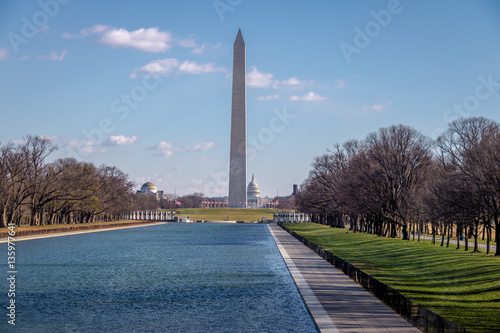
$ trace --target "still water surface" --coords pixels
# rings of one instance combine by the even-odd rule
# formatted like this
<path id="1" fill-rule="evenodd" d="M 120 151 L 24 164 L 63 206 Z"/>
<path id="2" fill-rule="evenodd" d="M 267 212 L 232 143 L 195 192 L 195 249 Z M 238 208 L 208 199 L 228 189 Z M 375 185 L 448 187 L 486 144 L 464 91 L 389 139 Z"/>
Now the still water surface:
<path id="1" fill-rule="evenodd" d="M 15 331 L 20 332 L 317 332 L 316 327 L 292 279 L 266 226 L 261 225 L 211 224 L 167 224 L 161 225 L 18 242 L 16 258 L 18 271 L 16 300 L 17 314 Z M 4 314 L 0 328 L 9 328 Z M 9 301 L 2 290 L 3 305 Z M 6 244 L 1 244 L 0 250 L 6 253 Z M 8 288 L 5 282 L 1 284 L 6 292 Z"/>

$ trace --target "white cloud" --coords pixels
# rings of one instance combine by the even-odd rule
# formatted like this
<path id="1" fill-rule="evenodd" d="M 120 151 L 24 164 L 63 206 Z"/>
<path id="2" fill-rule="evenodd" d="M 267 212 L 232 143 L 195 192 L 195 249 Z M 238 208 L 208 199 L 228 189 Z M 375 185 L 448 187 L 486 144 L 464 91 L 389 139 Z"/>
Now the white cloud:
<path id="1" fill-rule="evenodd" d="M 9 54 L 9 50 L 7 47 L 5 48 L 0 49 L 0 60 L 3 60 L 8 58 Z"/>
<path id="2" fill-rule="evenodd" d="M 123 28 L 117 29 L 106 30 L 103 35 L 99 38 L 98 42 L 112 47 L 121 48 L 131 48 L 146 52 L 165 52 L 171 48 L 170 42 L 172 41 L 171 33 L 166 31 L 160 31 L 157 27 L 144 29 L 144 27 L 134 31 L 129 31 Z"/>
<path id="3" fill-rule="evenodd" d="M 153 61 L 141 67 L 135 69 L 133 73 L 141 72 L 145 72 L 153 74 L 163 74 L 167 75 L 175 72 L 181 63 L 178 59 L 172 58 L 162 59 Z"/>
<path id="4" fill-rule="evenodd" d="M 249 73 L 247 73 L 246 82 L 247 86 L 250 87 L 270 87 L 273 83 L 273 75 L 269 73 L 265 73 L 259 72 L 255 66 L 252 66 L 252 71 Z"/>
<path id="5" fill-rule="evenodd" d="M 227 70 L 223 67 L 216 67 L 215 63 L 198 64 L 195 62 L 190 61 L 186 60 L 180 65 L 178 69 L 179 73 L 196 74 L 201 74 L 217 72 L 221 71 L 225 71 Z"/>
<path id="6" fill-rule="evenodd" d="M 149 149 L 152 150 L 156 150 L 156 153 L 153 154 L 153 156 L 160 157 L 168 157 L 172 156 L 177 149 L 176 148 L 172 143 L 164 141 L 161 141 L 161 142 L 154 146 Z"/>
<path id="7" fill-rule="evenodd" d="M 60 55 L 59 55 L 54 51 L 50 52 L 52 53 L 48 55 L 40 55 L 37 57 L 43 60 L 48 60 L 59 61 L 63 60 L 66 55 L 68 51 L 67 48 L 65 51 L 64 49 Z"/>
<path id="8" fill-rule="evenodd" d="M 305 95 L 301 96 L 297 96 L 295 95 L 290 97 L 290 101 L 307 101 L 305 102 L 314 101 L 319 101 L 327 99 L 327 97 L 319 96 L 321 95 L 311 92 L 310 92 Z"/>
<path id="9" fill-rule="evenodd" d="M 26 60 L 31 58 L 31 55 L 28 55 L 21 57 L 16 60 L 21 61 Z"/>
<path id="10" fill-rule="evenodd" d="M 292 86 L 300 86 L 302 82 L 295 77 L 292 77 L 287 80 L 283 81 L 282 80 L 282 84 Z"/>
<path id="11" fill-rule="evenodd" d="M 345 87 L 345 81 L 344 79 L 340 79 L 336 81 L 336 86 L 337 88 L 341 88 Z"/>
<path id="12" fill-rule="evenodd" d="M 145 72 L 150 74 L 154 74 L 166 76 L 170 74 L 202 74 L 217 72 L 226 72 L 225 67 L 218 67 L 213 63 L 199 64 L 188 60 L 181 62 L 180 60 L 173 58 L 162 59 L 153 61 L 149 63 L 144 66 L 137 68 L 134 71 L 129 77 L 133 78 L 137 77 L 137 74 L 141 72 Z"/>
<path id="13" fill-rule="evenodd" d="M 120 146 L 129 145 L 134 143 L 138 140 L 136 136 L 132 136 L 128 137 L 123 135 L 117 135 L 115 136 L 111 136 L 105 143 L 105 145 L 112 146 Z"/>
<path id="14" fill-rule="evenodd" d="M 262 96 L 257 97 L 257 100 L 260 101 L 265 101 L 279 99 L 279 95 L 277 94 L 274 95 Z"/>
<path id="15" fill-rule="evenodd" d="M 273 80 L 273 74 L 269 73 L 260 72 L 255 66 L 252 66 L 252 71 L 247 74 L 246 78 L 248 87 L 256 87 L 261 88 L 270 87 L 275 89 L 284 88 L 301 89 L 306 86 L 310 85 L 314 83 L 314 81 L 302 81 L 294 76 L 282 81 L 278 80 Z"/>
<path id="16" fill-rule="evenodd" d="M 393 102 L 389 101 L 384 104 L 365 105 L 364 105 L 361 107 L 365 110 L 383 111 L 381 110 L 383 110 L 387 107 L 386 106 L 393 104 L 391 103 Z"/>
<path id="17" fill-rule="evenodd" d="M 99 43 L 116 48 L 131 48 L 146 52 L 165 52 L 171 48 L 172 36 L 171 32 L 158 30 L 160 29 L 156 27 L 152 28 L 142 28 L 133 31 L 129 31 L 123 28 L 113 28 L 109 26 L 100 24 L 93 25 L 94 26 L 80 30 L 77 34 L 71 34 L 67 32 L 63 32 L 63 37 L 68 39 L 81 38 L 96 34 L 101 35 L 98 40 Z"/>

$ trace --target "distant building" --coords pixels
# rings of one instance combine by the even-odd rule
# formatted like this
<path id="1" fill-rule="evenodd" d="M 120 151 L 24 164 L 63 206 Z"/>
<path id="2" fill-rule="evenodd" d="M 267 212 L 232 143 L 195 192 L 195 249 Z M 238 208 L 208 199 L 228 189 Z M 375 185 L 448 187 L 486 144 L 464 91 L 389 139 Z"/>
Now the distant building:
<path id="1" fill-rule="evenodd" d="M 252 175 L 252 181 L 248 184 L 247 191 L 247 202 L 249 206 L 251 206 L 258 205 L 260 201 L 260 191 L 257 183 L 256 183 L 254 175 Z"/>
<path id="2" fill-rule="evenodd" d="M 140 190 L 137 191 L 137 194 L 147 194 L 153 196 L 156 200 L 167 199 L 168 197 L 164 192 L 163 190 L 159 191 L 156 186 L 152 183 L 151 182 L 147 182 L 142 185 Z"/>

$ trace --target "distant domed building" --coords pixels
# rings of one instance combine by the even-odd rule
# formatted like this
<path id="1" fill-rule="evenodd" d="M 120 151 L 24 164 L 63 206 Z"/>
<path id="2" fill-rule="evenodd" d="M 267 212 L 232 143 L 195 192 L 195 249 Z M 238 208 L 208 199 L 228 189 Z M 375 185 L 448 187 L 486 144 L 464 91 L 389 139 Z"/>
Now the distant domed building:
<path id="1" fill-rule="evenodd" d="M 143 184 L 141 188 L 140 193 L 151 194 L 156 194 L 157 192 L 157 188 L 154 184 L 150 182 L 147 182 Z"/>
<path id="2" fill-rule="evenodd" d="M 254 175 L 252 175 L 252 181 L 248 184 L 247 191 L 247 203 L 250 205 L 256 205 L 259 203 L 260 199 L 260 191 L 257 183 L 256 183 Z"/>
<path id="3" fill-rule="evenodd" d="M 136 192 L 138 193 L 136 194 L 146 194 L 154 196 L 157 200 L 163 199 L 167 197 L 166 196 L 163 191 L 158 191 L 157 187 L 152 183 L 151 182 L 147 182 L 142 185 L 140 190 Z"/>

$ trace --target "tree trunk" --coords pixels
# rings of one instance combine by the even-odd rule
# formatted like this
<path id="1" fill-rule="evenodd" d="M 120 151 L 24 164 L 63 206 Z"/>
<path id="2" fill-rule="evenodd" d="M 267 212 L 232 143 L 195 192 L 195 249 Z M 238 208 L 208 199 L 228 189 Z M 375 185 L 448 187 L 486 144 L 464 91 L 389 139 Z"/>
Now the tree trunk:
<path id="1" fill-rule="evenodd" d="M 479 227 L 479 219 L 476 219 L 475 222 L 474 239 L 474 251 L 472 252 L 476 253 L 480 252 L 478 247 Z"/>
<path id="2" fill-rule="evenodd" d="M 447 230 L 447 226 L 446 223 L 443 227 L 442 238 L 440 246 L 443 246 L 444 244 L 445 235 Z"/>
<path id="3" fill-rule="evenodd" d="M 499 217 L 495 218 L 495 239 L 496 247 L 495 256 L 500 256 L 500 234 Z"/>
<path id="4" fill-rule="evenodd" d="M 487 244 L 486 253 L 487 254 L 491 253 L 490 252 L 490 247 L 491 231 L 491 227 L 489 224 L 488 227 L 486 231 Z"/>
<path id="5" fill-rule="evenodd" d="M 468 248 L 468 233 L 467 226 L 465 226 L 464 229 L 464 233 L 465 247 L 465 251 L 466 251 L 470 250 Z"/>
<path id="6" fill-rule="evenodd" d="M 402 226 L 403 241 L 404 240 L 410 240 L 408 230 L 408 226 L 406 222 L 404 222 Z"/>

